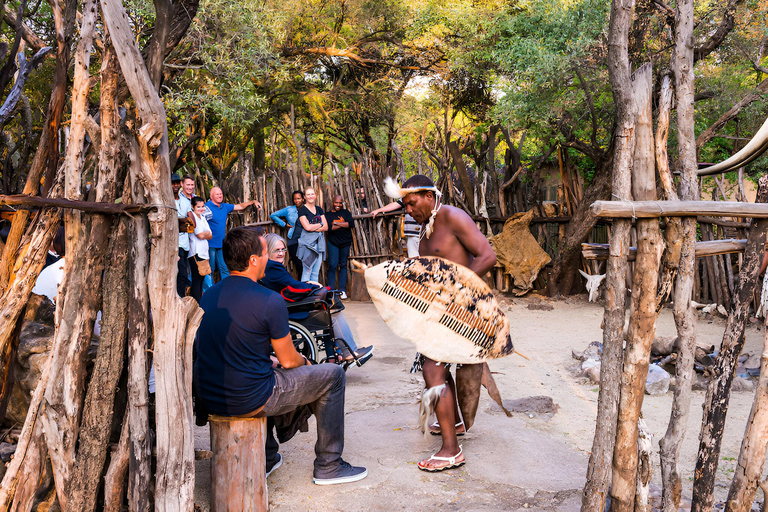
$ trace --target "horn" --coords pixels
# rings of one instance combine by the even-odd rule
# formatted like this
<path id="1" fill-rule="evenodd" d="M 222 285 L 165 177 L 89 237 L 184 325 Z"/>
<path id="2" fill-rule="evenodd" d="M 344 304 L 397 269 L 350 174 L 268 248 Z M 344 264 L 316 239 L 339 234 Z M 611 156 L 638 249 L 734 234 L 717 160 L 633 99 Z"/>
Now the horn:
<path id="1" fill-rule="evenodd" d="M 734 155 L 722 162 L 706 168 L 701 169 L 697 172 L 699 176 L 709 175 L 728 172 L 748 164 L 757 158 L 768 149 L 768 118 L 747 145 Z"/>

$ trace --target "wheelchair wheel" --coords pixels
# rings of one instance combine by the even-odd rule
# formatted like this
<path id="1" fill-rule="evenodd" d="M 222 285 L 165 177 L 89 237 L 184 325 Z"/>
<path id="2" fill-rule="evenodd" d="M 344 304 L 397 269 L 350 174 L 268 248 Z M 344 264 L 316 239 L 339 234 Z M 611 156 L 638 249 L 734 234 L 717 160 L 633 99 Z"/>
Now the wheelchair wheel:
<path id="1" fill-rule="evenodd" d="M 312 361 L 317 362 L 318 360 L 318 348 L 314 337 L 305 327 L 298 323 L 293 321 L 289 321 L 289 328 L 293 343 L 297 351 L 304 356 Z"/>

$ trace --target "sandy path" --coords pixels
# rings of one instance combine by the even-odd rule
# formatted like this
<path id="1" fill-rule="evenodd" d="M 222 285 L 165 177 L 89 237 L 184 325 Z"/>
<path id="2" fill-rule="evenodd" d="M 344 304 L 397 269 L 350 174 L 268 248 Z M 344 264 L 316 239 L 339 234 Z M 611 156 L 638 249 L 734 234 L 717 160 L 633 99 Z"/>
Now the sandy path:
<path id="1" fill-rule="evenodd" d="M 408 374 L 414 351 L 412 345 L 391 334 L 371 304 L 349 303 L 346 314 L 359 345 L 376 344 L 375 357 L 362 368 L 351 368 L 347 374 L 347 391 L 345 460 L 368 467 L 369 477 L 357 483 L 326 487 L 314 486 L 311 481 L 315 425 L 281 447 L 285 463 L 268 478 L 271 510 L 347 510 L 351 511 L 430 510 L 578 510 L 597 409 L 597 386 L 586 384 L 572 373 L 579 363 L 571 358 L 571 349 L 582 350 L 591 342 L 601 340 L 602 307 L 580 297 L 551 302 L 552 311 L 528 310 L 529 299 L 516 299 L 507 305 L 516 349 L 529 357 L 530 361 L 514 356 L 490 363 L 505 401 L 534 396 L 550 396 L 559 408 L 555 414 L 517 413 L 509 419 L 483 394 L 474 428 L 461 440 L 468 464 L 457 470 L 432 475 L 418 470 L 415 463 L 440 448 L 438 437 L 425 438 L 416 428 L 419 393 L 423 386 L 420 375 Z M 716 491 L 718 499 L 725 498 L 752 400 L 752 392 L 739 392 L 732 396 Z M 688 434 L 680 453 L 685 492 L 689 496 L 704 392 L 694 392 Z M 659 397 L 645 396 L 643 415 L 653 433 L 655 449 L 667 426 L 672 394 Z M 197 461 L 196 501 L 203 511 L 209 509 L 210 461 Z M 699 320 L 699 339 L 719 345 L 724 323 Z M 762 331 L 749 327 L 745 352 L 759 351 L 762 345 Z M 671 311 L 663 310 L 658 327 L 659 335 L 675 335 Z M 206 426 L 196 430 L 197 449 L 209 449 L 208 431 Z M 657 452 L 653 480 L 660 483 Z"/>

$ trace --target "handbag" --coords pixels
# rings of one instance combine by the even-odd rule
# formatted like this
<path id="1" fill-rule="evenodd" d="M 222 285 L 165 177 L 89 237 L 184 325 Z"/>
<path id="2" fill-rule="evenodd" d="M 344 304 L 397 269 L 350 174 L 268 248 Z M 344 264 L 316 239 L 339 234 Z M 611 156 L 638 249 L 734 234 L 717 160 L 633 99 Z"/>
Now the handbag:
<path id="1" fill-rule="evenodd" d="M 197 266 L 198 272 L 200 276 L 206 276 L 212 273 L 212 270 L 208 259 L 198 259 L 197 256 L 194 256 L 194 259 Z"/>

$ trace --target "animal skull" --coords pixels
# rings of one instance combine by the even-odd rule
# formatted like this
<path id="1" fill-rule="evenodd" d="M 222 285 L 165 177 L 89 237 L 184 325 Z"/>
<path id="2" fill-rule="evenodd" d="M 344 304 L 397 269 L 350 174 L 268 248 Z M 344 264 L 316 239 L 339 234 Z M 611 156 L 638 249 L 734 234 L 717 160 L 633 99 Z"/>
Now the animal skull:
<path id="1" fill-rule="evenodd" d="M 578 272 L 587 280 L 586 287 L 589 292 L 589 302 L 592 302 L 596 300 L 598 296 L 598 289 L 601 283 L 606 276 L 606 274 L 596 275 L 591 275 L 587 274 L 581 270 Z"/>

